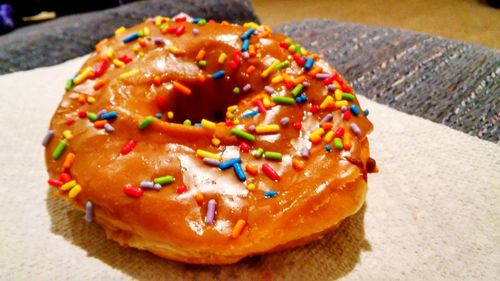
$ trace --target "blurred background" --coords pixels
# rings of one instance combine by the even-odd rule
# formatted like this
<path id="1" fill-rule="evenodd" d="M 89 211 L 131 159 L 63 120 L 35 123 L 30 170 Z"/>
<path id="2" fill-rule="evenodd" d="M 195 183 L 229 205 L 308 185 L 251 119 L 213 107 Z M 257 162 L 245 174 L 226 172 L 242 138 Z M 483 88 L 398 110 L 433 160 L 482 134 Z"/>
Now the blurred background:
<path id="1" fill-rule="evenodd" d="M 500 48 L 500 0 L 417 0 L 411 1 L 389 0 L 250 0 L 262 22 L 271 26 L 305 18 L 324 18 L 342 21 L 397 28 L 428 33 L 494 48 Z M 133 2 L 135 0 L 90 0 L 78 1 L 56 0 L 0 0 L 0 34 L 25 25 L 48 20 L 58 16 L 108 8 Z"/>

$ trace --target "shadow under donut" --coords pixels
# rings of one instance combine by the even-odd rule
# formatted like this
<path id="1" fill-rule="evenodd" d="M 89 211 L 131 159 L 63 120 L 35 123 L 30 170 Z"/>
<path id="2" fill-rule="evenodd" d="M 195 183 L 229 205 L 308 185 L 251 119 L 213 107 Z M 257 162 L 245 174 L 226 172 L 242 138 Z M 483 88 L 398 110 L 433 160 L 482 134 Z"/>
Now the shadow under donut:
<path id="1" fill-rule="evenodd" d="M 117 243 L 107 239 L 104 230 L 95 223 L 88 223 L 83 219 L 84 213 L 75 209 L 63 200 L 51 196 L 53 190 L 49 190 L 46 202 L 47 209 L 51 218 L 51 231 L 55 234 L 59 235 L 86 251 L 88 256 L 96 258 L 117 269 L 133 278 L 141 280 L 177 279 L 188 280 L 278 280 L 282 279 L 305 280 L 330 280 L 340 278 L 353 270 L 357 263 L 362 250 L 367 251 L 371 250 L 369 243 L 364 239 L 364 217 L 366 205 L 356 214 L 345 220 L 337 230 L 321 239 L 301 247 L 271 254 L 252 257 L 247 258 L 233 265 L 218 266 L 190 265 L 163 259 L 148 252 L 121 246 Z"/>

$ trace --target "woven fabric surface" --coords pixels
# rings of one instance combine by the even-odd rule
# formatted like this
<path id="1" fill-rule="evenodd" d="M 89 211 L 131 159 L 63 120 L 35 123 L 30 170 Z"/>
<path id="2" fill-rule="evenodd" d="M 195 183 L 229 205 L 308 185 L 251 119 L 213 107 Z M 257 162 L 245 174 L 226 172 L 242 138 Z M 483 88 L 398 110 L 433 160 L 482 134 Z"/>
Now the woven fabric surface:
<path id="1" fill-rule="evenodd" d="M 500 51 L 424 34 L 393 29 L 322 20 L 306 20 L 281 26 L 274 30 L 285 33 L 308 49 L 320 53 L 346 77 L 357 91 L 375 101 L 408 113 L 416 115 L 490 141 L 500 142 Z"/>
<path id="2" fill-rule="evenodd" d="M 77 70 L 83 62 L 83 57 L 57 66 L 0 76 L 0 86 L 4 92 L 0 106 L 0 140 L 0 193 L 0 274 L 4 280 L 129 280 L 330 280 L 341 278 L 349 280 L 496 280 L 500 275 L 500 147 L 496 144 L 473 137 L 439 124 L 400 112 L 362 97 L 360 103 L 371 111 L 369 117 L 375 125 L 374 132 L 369 136 L 372 154 L 380 166 L 380 173 L 369 176 L 369 188 L 366 205 L 360 212 L 344 222 L 338 231 L 306 246 L 278 253 L 250 258 L 232 266 L 193 266 L 162 259 L 146 252 L 122 247 L 106 238 L 103 230 L 94 223 L 85 223 L 82 212 L 51 196 L 53 190 L 46 185 L 47 175 L 40 141 L 46 132 L 49 121 L 61 98 L 66 78 Z"/>
<path id="3" fill-rule="evenodd" d="M 247 0 L 188 0 L 184 1 L 166 0 L 145 0 L 106 10 L 67 16 L 41 24 L 25 27 L 0 37 L 0 74 L 8 73 L 61 63 L 65 61 L 92 52 L 97 42 L 112 35 L 115 29 L 121 26 L 130 26 L 138 24 L 147 18 L 159 15 L 171 17 L 183 12 L 195 17 L 201 17 L 209 19 L 221 20 L 230 19 L 234 22 L 240 23 L 258 20 Z"/>

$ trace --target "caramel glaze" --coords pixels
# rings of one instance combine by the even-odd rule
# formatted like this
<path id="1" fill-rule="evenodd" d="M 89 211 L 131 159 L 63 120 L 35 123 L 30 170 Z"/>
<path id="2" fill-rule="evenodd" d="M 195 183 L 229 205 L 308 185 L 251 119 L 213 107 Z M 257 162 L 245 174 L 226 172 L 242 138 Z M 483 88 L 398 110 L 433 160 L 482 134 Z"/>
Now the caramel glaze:
<path id="1" fill-rule="evenodd" d="M 287 36 L 273 34 L 267 38 L 250 37 L 251 43 L 257 46 L 257 56 L 244 60 L 237 70 L 232 70 L 228 63 L 234 52 L 241 49 L 242 43 L 240 36 L 248 29 L 237 25 L 208 24 L 201 26 L 185 22 L 169 22 L 170 26 L 186 26 L 184 35 L 162 34 L 153 21 L 148 21 L 102 42 L 81 69 L 92 67 L 104 56 L 109 47 L 113 48 L 115 58 L 125 54 L 134 59 L 124 67 L 110 66 L 101 78 L 106 81 L 106 85 L 97 91 L 93 89 L 96 79 L 89 79 L 66 92 L 49 126 L 56 133 L 46 149 L 46 161 L 50 176 L 56 179 L 63 170 L 64 155 L 56 161 L 50 157 L 65 130 L 71 130 L 74 135 L 64 153 L 73 152 L 77 156 L 69 172 L 82 187 L 82 191 L 71 202 L 81 209 L 89 199 L 95 204 L 95 220 L 105 227 L 109 236 L 123 244 L 149 250 L 163 256 L 193 263 L 232 263 L 246 256 L 304 243 L 334 227 L 343 219 L 357 211 L 363 203 L 366 190 L 366 164 L 369 158 L 367 135 L 372 129 L 372 125 L 362 113 L 346 122 L 342 121 L 340 109 L 321 111 L 315 114 L 308 112 L 312 104 L 320 104 L 329 92 L 321 80 L 310 77 L 291 58 L 289 51 L 278 46 Z M 255 107 L 251 99 L 263 92 L 264 86 L 269 85 L 272 75 L 262 79 L 261 72 L 275 60 L 290 60 L 291 66 L 281 71 L 293 76 L 305 74 L 311 86 L 304 90 L 308 98 L 306 103 L 294 105 L 277 105 L 252 118 L 241 118 L 242 112 Z M 234 104 L 240 105 L 236 114 L 245 129 L 250 125 L 279 124 L 282 117 L 290 117 L 290 125 L 282 127 L 279 134 L 257 135 L 251 147 L 284 153 L 283 160 L 279 162 L 255 158 L 249 153 L 240 153 L 237 138 L 228 133 L 230 128 L 223 123 L 218 124 L 215 132 L 205 128 L 181 125 L 182 121 L 187 118 L 197 123 L 203 118 L 214 121 L 225 115 L 226 108 Z M 311 145 L 308 139 L 309 134 L 319 127 L 319 121 L 329 112 L 333 113 L 334 129 L 343 126 L 347 132 L 352 121 L 361 128 L 361 134 L 353 137 L 350 151 L 333 149 L 327 154 L 324 143 L 312 146 L 303 171 L 296 171 L 292 166 L 292 157 L 299 157 L 299 148 L 303 145 Z M 221 154 L 225 160 L 241 155 L 242 167 L 249 163 L 260 167 L 257 176 L 248 175 L 245 184 L 239 181 L 232 169 L 222 170 L 204 164 L 195 152 L 198 148 Z M 175 182 L 158 191 L 145 191 L 141 198 L 129 198 L 122 190 L 128 183 L 138 187 L 140 182 L 165 175 L 175 176 Z M 110 133 L 94 127 L 88 119 L 79 119 L 77 113 L 80 109 L 95 113 L 104 108 L 118 113 L 118 118 L 110 123 L 116 130 Z M 148 26 L 152 35 L 144 37 L 143 56 L 138 56 L 130 47 L 135 43 L 123 43 L 122 39 L 130 33 L 139 31 Z M 173 111 L 175 115 L 174 120 L 155 120 L 151 126 L 142 131 L 137 126 L 146 116 Z M 214 198 L 218 204 L 214 225 L 206 225 L 204 221 L 208 200 Z M 260 170 L 261 163 L 269 163 L 281 176 L 281 180 L 275 183 Z M 246 219 L 247 225 L 239 238 L 231 238 L 231 230 L 238 219 Z M 170 81 L 177 81 L 192 89 L 192 94 L 187 96 L 173 89 Z M 131 139 L 138 141 L 136 147 L 127 155 L 120 155 L 121 147 Z M 206 50 L 206 68 L 200 68 L 194 59 L 201 48 Z M 95 103 L 82 105 L 75 99 L 78 93 L 97 98 Z M 290 92 L 282 83 L 273 86 L 277 94 L 291 97 Z M 253 90 L 237 94 L 232 93 L 234 87 L 242 87 L 249 83 Z M 139 74 L 120 80 L 119 75 L 133 69 L 139 70 Z M 214 81 L 209 75 L 221 69 L 226 72 L 223 78 Z M 160 109 L 156 101 L 161 94 L 167 96 L 167 103 Z M 329 71 L 334 71 L 322 60 L 316 60 L 315 65 Z M 229 55 L 224 64 L 216 62 L 221 51 Z M 278 197 L 263 198 L 266 190 L 278 191 Z M 183 183 L 189 189 L 186 193 L 178 194 L 175 188 Z M 219 147 L 212 146 L 211 140 L 214 135 L 223 141 Z M 163 84 L 155 87 L 152 82 L 153 76 L 160 76 Z M 204 196 L 204 202 L 199 206 L 194 197 L 201 192 Z M 244 72 L 250 64 L 257 68 L 250 76 Z M 298 131 L 291 126 L 295 121 L 302 121 L 302 128 Z M 255 183 L 257 188 L 251 192 L 244 187 L 249 183 Z M 65 123 L 69 117 L 77 119 L 70 127 Z M 207 75 L 206 81 L 201 82 L 196 79 L 201 74 Z M 176 55 L 168 50 L 171 45 L 177 47 Z M 199 36 L 191 34 L 194 27 L 199 28 Z M 66 192 L 58 190 L 58 194 L 65 197 Z"/>

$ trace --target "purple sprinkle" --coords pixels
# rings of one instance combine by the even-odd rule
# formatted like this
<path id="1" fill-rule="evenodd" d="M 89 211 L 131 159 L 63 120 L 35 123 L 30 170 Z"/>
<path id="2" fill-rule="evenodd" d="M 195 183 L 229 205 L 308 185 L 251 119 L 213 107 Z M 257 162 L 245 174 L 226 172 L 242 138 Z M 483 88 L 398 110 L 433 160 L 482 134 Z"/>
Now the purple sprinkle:
<path id="1" fill-rule="evenodd" d="M 99 120 L 103 114 L 107 113 L 107 110 L 105 109 L 103 109 L 99 111 L 95 114 L 98 116 Z"/>
<path id="2" fill-rule="evenodd" d="M 300 150 L 300 154 L 302 157 L 307 159 L 308 157 L 309 159 L 310 153 L 309 149 L 305 146 L 303 146 Z"/>
<path id="3" fill-rule="evenodd" d="M 154 41 L 155 45 L 159 45 L 160 46 L 164 45 L 164 42 L 162 38 L 161 37 L 158 37 L 154 38 Z"/>
<path id="4" fill-rule="evenodd" d="M 303 80 L 302 85 L 307 88 L 308 87 L 310 87 L 310 83 L 308 81 L 304 81 Z"/>
<path id="5" fill-rule="evenodd" d="M 208 201 L 207 212 L 205 219 L 206 224 L 210 225 L 213 224 L 215 215 L 216 203 L 217 202 L 213 199 L 211 199 Z"/>
<path id="6" fill-rule="evenodd" d="M 347 110 L 347 106 L 342 106 L 341 108 L 341 112 L 346 112 Z"/>
<path id="7" fill-rule="evenodd" d="M 272 94 L 275 92 L 273 88 L 269 86 L 265 86 L 264 89 L 267 93 Z"/>
<path id="8" fill-rule="evenodd" d="M 93 203 L 91 201 L 87 201 L 86 203 L 85 216 L 84 218 L 86 222 L 92 222 L 93 218 L 93 208 L 94 210 Z"/>
<path id="9" fill-rule="evenodd" d="M 359 135 L 361 132 L 361 131 L 357 124 L 353 123 L 351 123 L 350 126 L 351 129 L 355 135 Z"/>
<path id="10" fill-rule="evenodd" d="M 192 30 L 192 34 L 194 35 L 198 35 L 199 34 L 199 30 L 197 28 L 193 28 Z"/>
<path id="11" fill-rule="evenodd" d="M 114 128 L 111 124 L 107 123 L 104 125 L 104 127 L 105 131 L 109 133 L 112 132 L 114 132 L 115 129 Z"/>
<path id="12" fill-rule="evenodd" d="M 280 124 L 283 126 L 287 126 L 289 122 L 290 119 L 288 117 L 284 117 L 280 120 Z"/>
<path id="13" fill-rule="evenodd" d="M 47 134 L 45 136 L 42 141 L 42 145 L 45 146 L 49 143 L 52 138 L 54 134 L 55 133 L 51 130 L 48 130 Z"/>
<path id="14" fill-rule="evenodd" d="M 246 84 L 242 89 L 244 89 L 242 90 L 246 92 L 250 90 L 251 90 L 251 85 L 250 84 Z"/>
<path id="15" fill-rule="evenodd" d="M 264 30 L 258 29 L 254 31 L 254 35 L 257 35 L 265 31 L 262 31 Z"/>
<path id="16" fill-rule="evenodd" d="M 221 162 L 218 160 L 211 158 L 205 158 L 207 157 L 203 158 L 203 162 L 208 165 L 212 166 L 216 166 L 218 167 Z"/>
<path id="17" fill-rule="evenodd" d="M 327 73 L 318 73 L 317 75 L 316 73 L 316 78 L 319 79 L 323 80 L 324 79 L 328 78 L 331 74 Z"/>
<path id="18" fill-rule="evenodd" d="M 327 86 L 328 90 L 333 91 L 337 89 L 337 88 L 334 84 L 330 84 Z"/>
<path id="19" fill-rule="evenodd" d="M 332 120 L 333 120 L 333 115 L 332 113 L 328 113 L 320 122 L 320 124 L 323 124 Z"/>
<path id="20" fill-rule="evenodd" d="M 162 185 L 158 183 L 154 184 L 154 185 L 153 189 L 158 190 L 160 190 L 162 187 Z"/>
<path id="21" fill-rule="evenodd" d="M 248 126 L 247 130 L 252 133 L 256 131 L 256 126 L 252 124 Z"/>
<path id="22" fill-rule="evenodd" d="M 140 187 L 142 188 L 149 189 L 153 189 L 154 187 L 154 182 L 150 181 L 143 181 L 140 183 Z"/>
<path id="23" fill-rule="evenodd" d="M 243 51 L 242 56 L 244 59 L 249 59 L 250 58 L 250 54 L 248 52 L 244 52 Z"/>

